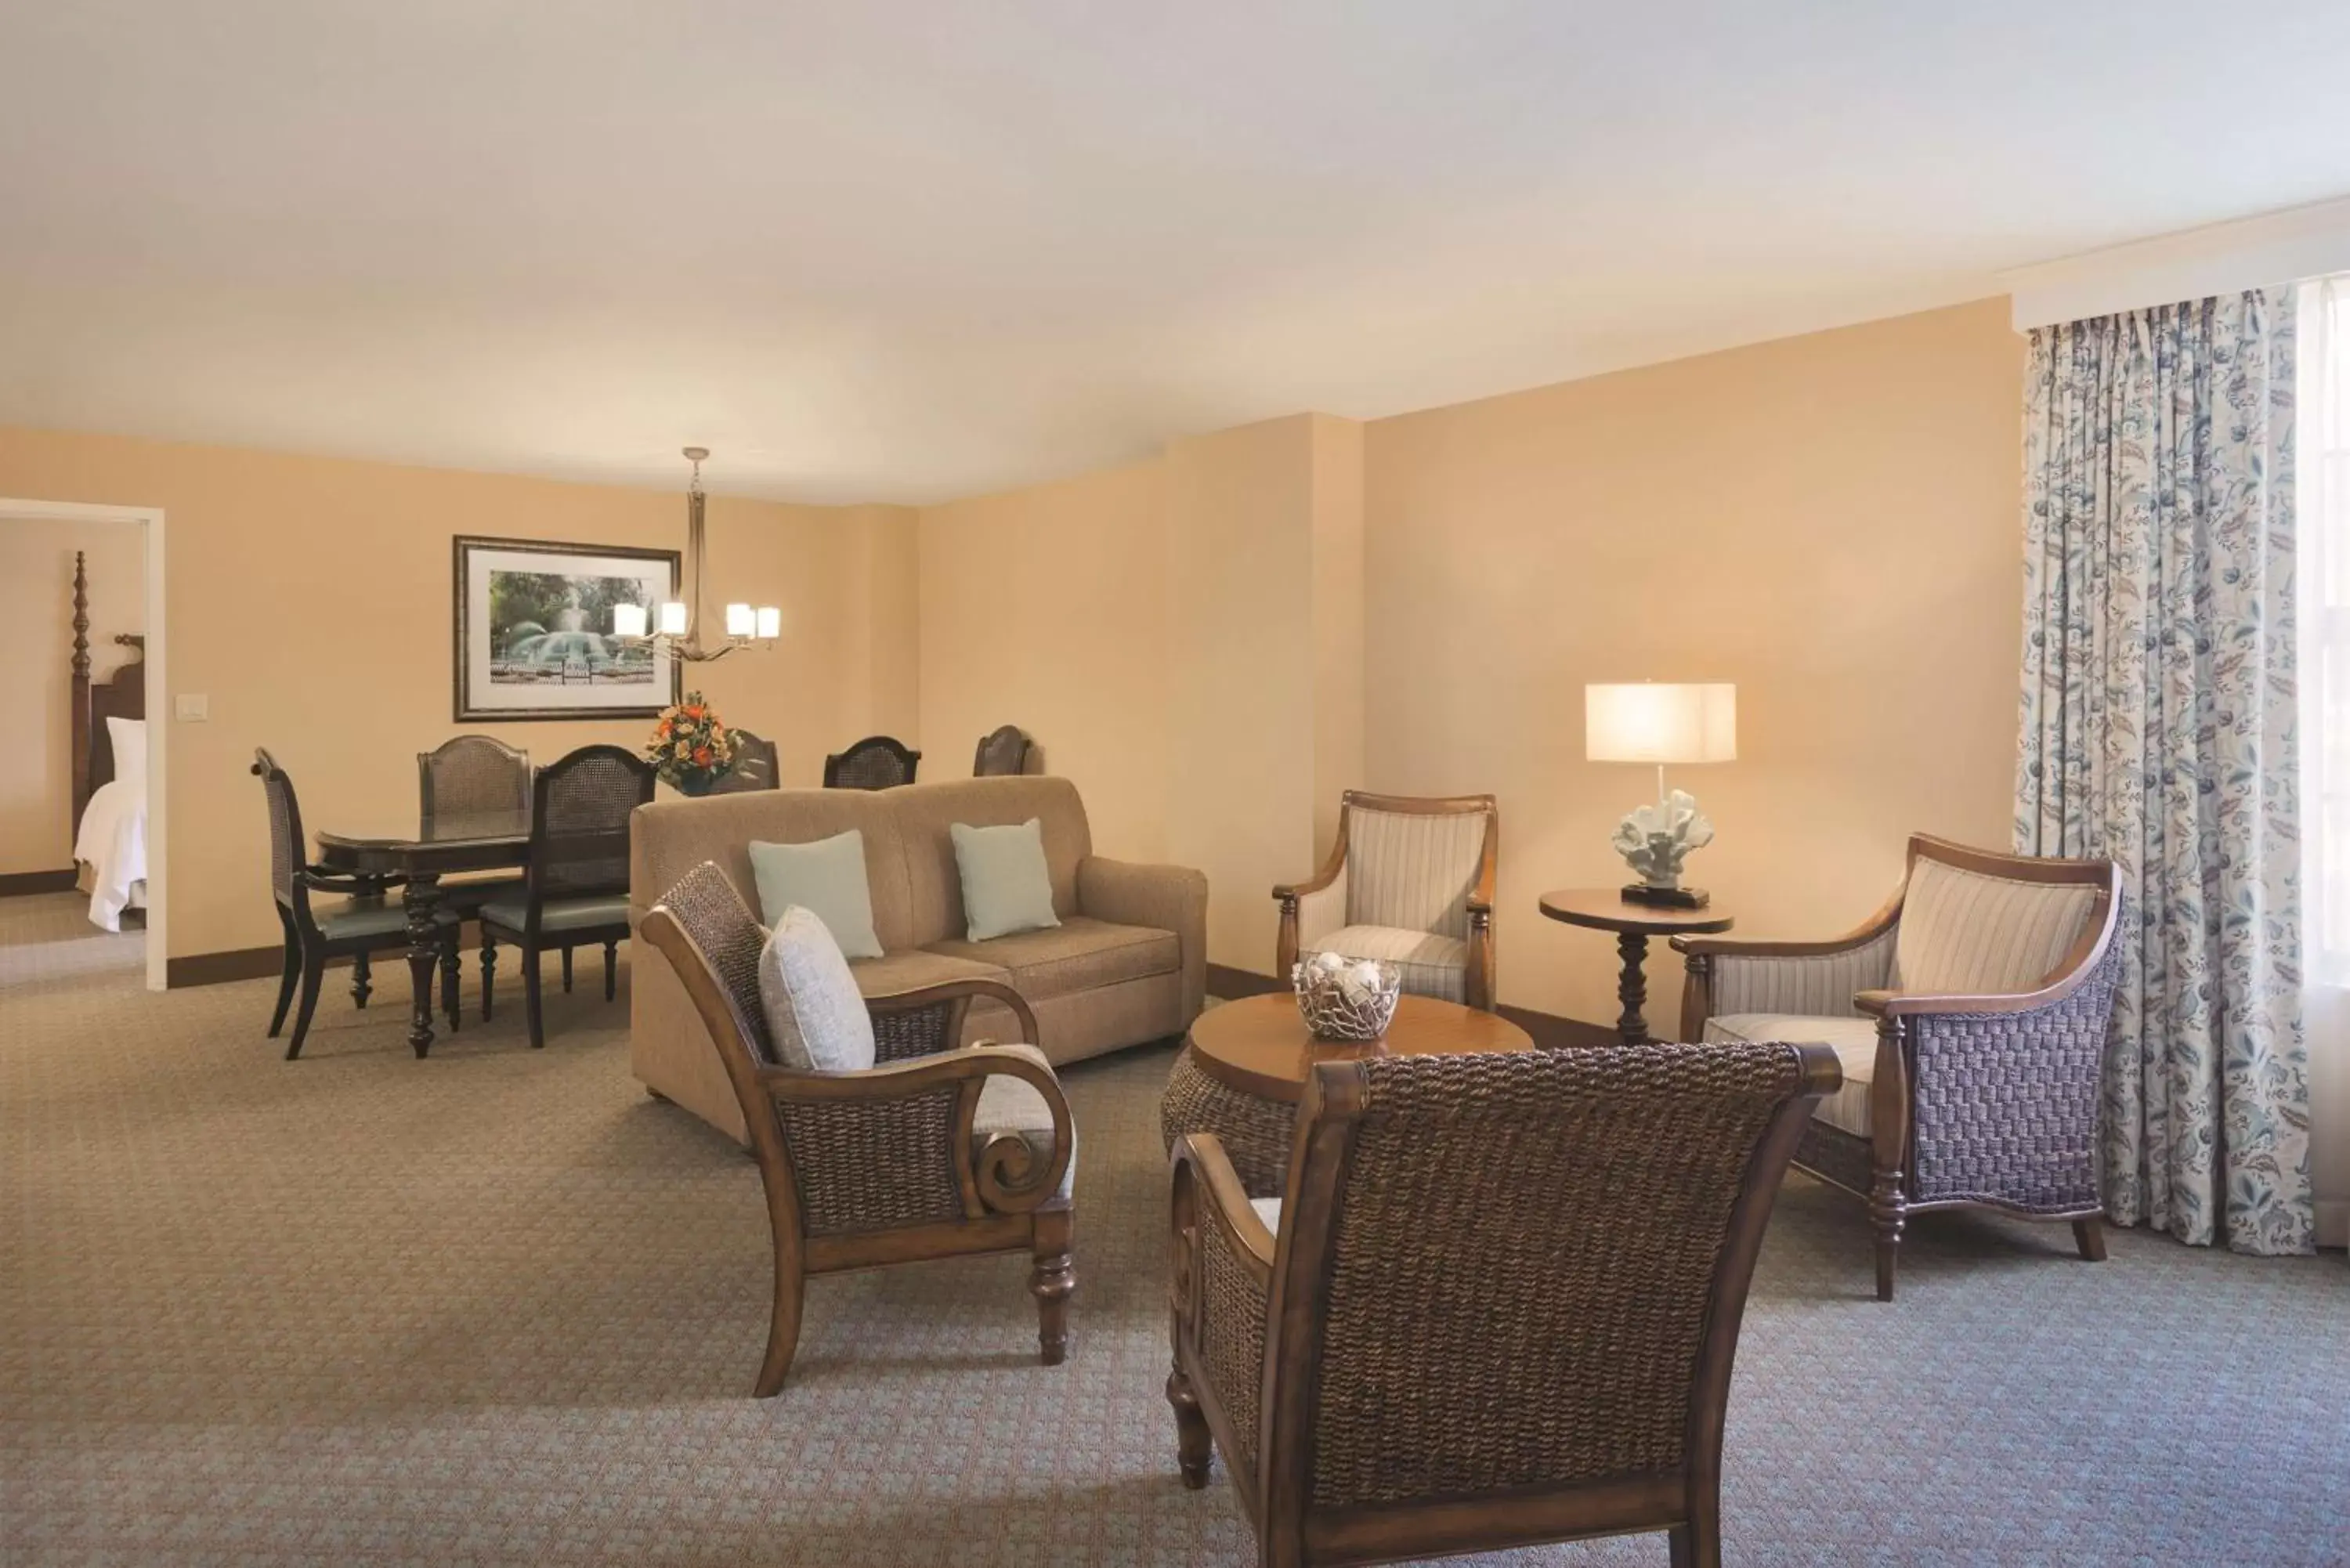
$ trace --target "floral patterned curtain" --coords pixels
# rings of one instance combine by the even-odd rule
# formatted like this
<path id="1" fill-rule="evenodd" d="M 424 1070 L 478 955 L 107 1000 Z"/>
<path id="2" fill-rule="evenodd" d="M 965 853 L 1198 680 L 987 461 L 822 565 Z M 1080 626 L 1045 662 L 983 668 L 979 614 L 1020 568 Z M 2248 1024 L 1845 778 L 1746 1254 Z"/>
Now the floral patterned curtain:
<path id="1" fill-rule="evenodd" d="M 2246 293 L 2041 328 L 2032 333 L 2026 383 L 2023 675 L 2015 841 L 2021 853 L 2113 857 L 2126 892 L 2124 968 L 2106 1065 L 2103 1182 L 2112 1219 L 2165 1228 L 2184 1241 L 2272 1254 L 2312 1250 L 2307 1083 L 2301 1002 L 2293 489 L 2294 299 L 2290 289 Z"/>

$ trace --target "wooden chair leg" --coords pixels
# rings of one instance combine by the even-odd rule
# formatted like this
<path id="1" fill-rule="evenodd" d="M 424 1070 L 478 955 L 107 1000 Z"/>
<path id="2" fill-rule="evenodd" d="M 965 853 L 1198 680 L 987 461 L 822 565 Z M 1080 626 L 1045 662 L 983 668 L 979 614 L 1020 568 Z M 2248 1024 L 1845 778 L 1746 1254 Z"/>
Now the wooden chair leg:
<path id="1" fill-rule="evenodd" d="M 459 1031 L 461 1023 L 460 987 L 462 970 L 460 946 L 462 927 L 452 922 L 441 944 L 440 965 L 442 1009 L 452 1034 Z"/>
<path id="2" fill-rule="evenodd" d="M 1677 1568 L 1720 1568 L 1721 1558 L 1719 1480 L 1693 1480 L 1688 1501 L 1690 1511 L 1689 1521 L 1669 1531 L 1670 1563 Z"/>
<path id="3" fill-rule="evenodd" d="M 604 995 L 607 1002 L 612 1002 L 616 997 L 616 972 L 618 939 L 608 940 L 603 944 L 604 966 Z"/>
<path id="4" fill-rule="evenodd" d="M 540 967 L 540 953 L 525 943 L 521 950 L 521 957 L 528 1039 L 531 1048 L 544 1048 Z M 567 961 L 568 950 L 564 954 Z"/>
<path id="5" fill-rule="evenodd" d="M 2094 1262 L 2104 1262 L 2107 1256 L 2103 1220 L 2098 1216 L 2073 1220 L 2073 1229 L 2077 1249 L 2083 1260 Z"/>
<path id="6" fill-rule="evenodd" d="M 567 994 L 572 991 L 574 979 L 573 948 L 566 944 L 561 950 L 561 978 L 562 989 Z"/>
<path id="7" fill-rule="evenodd" d="M 494 937 L 486 922 L 482 926 L 481 970 L 482 986 L 481 1018 L 485 1023 L 492 1017 L 494 981 L 496 960 L 496 945 Z"/>
<path id="8" fill-rule="evenodd" d="M 1171 1368 L 1164 1391 L 1176 1417 L 1179 1463 L 1184 1486 L 1191 1490 L 1203 1490 L 1209 1482 L 1212 1458 L 1212 1434 L 1191 1384 L 1179 1364 Z"/>
<path id="9" fill-rule="evenodd" d="M 1049 1366 L 1064 1362 L 1067 1347 L 1068 1301 L 1075 1289 L 1074 1268 L 1070 1249 L 1072 1213 L 1066 1209 L 1041 1210 L 1035 1217 L 1031 1290 L 1038 1303 L 1041 1362 Z"/>
<path id="10" fill-rule="evenodd" d="M 1881 1174 L 1868 1203 L 1875 1241 L 1876 1293 L 1880 1303 L 1893 1301 L 1898 1251 L 1906 1223 L 1906 1202 L 1896 1178 Z"/>
<path id="11" fill-rule="evenodd" d="M 267 1038 L 276 1038 L 282 1031 L 288 1012 L 297 990 L 302 970 L 302 955 L 298 932 L 288 912 L 280 905 L 279 911 L 284 930 L 285 950 L 281 985 L 268 1032 Z"/>
<path id="12" fill-rule="evenodd" d="M 755 1398 L 770 1398 L 780 1391 L 793 1363 L 802 1324 L 805 1278 L 795 1261 L 778 1254 L 775 1262 L 775 1295 L 768 1344 L 753 1393 Z"/>
<path id="13" fill-rule="evenodd" d="M 362 950 L 354 955 L 351 993 L 356 1009 L 365 1011 L 372 991 L 369 955 Z"/>
<path id="14" fill-rule="evenodd" d="M 324 953 L 305 952 L 302 957 L 299 1002 L 290 1039 L 286 1054 L 286 1060 L 292 1061 L 297 1058 L 307 1035 L 323 985 Z"/>

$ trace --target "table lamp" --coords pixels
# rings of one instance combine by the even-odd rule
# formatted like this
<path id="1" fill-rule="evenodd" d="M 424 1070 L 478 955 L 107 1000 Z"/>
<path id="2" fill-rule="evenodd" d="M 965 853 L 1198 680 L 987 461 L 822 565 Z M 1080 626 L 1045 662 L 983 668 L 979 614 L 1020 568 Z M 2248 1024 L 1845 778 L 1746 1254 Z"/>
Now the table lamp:
<path id="1" fill-rule="evenodd" d="M 1704 890 L 1681 887 L 1680 877 L 1686 854 L 1712 841 L 1713 828 L 1689 794 L 1665 788 L 1665 764 L 1735 761 L 1735 685 L 1729 683 L 1644 683 L 1586 684 L 1586 759 L 1590 761 L 1651 763 L 1657 767 L 1658 801 L 1631 811 L 1617 826 L 1611 843 L 1640 879 L 1621 889 L 1627 901 L 1696 909 L 1710 901 Z"/>

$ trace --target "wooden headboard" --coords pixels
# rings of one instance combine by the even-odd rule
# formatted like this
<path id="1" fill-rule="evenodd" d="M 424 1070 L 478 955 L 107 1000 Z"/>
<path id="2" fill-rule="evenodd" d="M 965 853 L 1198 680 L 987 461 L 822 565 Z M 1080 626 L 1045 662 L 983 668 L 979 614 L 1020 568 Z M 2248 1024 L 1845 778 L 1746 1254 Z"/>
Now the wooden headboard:
<path id="1" fill-rule="evenodd" d="M 130 659 L 103 681 L 92 681 L 88 640 L 88 588 L 84 554 L 77 551 L 73 597 L 71 682 L 72 831 L 77 835 L 88 803 L 96 791 L 115 778 L 113 746 L 106 722 L 107 718 L 145 719 L 144 635 L 119 634 L 111 640 L 132 650 Z"/>

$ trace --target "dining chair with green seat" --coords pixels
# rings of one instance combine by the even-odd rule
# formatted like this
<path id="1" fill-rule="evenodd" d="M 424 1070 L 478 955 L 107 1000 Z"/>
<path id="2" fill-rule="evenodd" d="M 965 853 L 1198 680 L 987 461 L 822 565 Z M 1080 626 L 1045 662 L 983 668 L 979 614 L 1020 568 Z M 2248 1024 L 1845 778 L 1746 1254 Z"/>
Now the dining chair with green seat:
<path id="1" fill-rule="evenodd" d="M 567 973 L 570 950 L 578 946 L 601 945 L 605 953 L 605 999 L 614 999 L 618 943 L 629 937 L 629 817 L 636 806 L 652 801 L 657 776 L 653 764 L 626 748 L 598 743 L 578 749 L 538 771 L 534 781 L 529 848 L 522 888 L 485 903 L 479 911 L 485 940 L 504 940 L 520 946 L 529 1040 L 534 1048 L 544 1045 L 539 955 L 549 947 L 562 950 Z M 484 972 L 484 1013 L 488 1011 L 491 976 Z"/>
<path id="2" fill-rule="evenodd" d="M 370 988 L 367 979 L 369 957 L 378 951 L 408 950 L 407 909 L 384 896 L 395 880 L 335 877 L 311 865 L 297 798 L 289 776 L 267 750 L 256 748 L 251 771 L 264 782 L 271 843 L 271 886 L 286 943 L 281 985 L 267 1037 L 279 1037 L 298 992 L 299 1002 L 285 1058 L 298 1058 L 322 988 L 325 965 L 333 958 L 349 957 L 355 967 L 354 1002 L 363 1009 Z M 454 943 L 457 929 L 454 916 L 442 915 L 444 942 Z M 316 901 L 314 895 L 340 895 L 329 902 Z"/>
<path id="3" fill-rule="evenodd" d="M 444 817 L 521 815 L 531 805 L 532 768 L 529 754 L 486 735 L 466 734 L 451 739 L 431 752 L 418 753 L 421 817 L 427 823 Z M 508 872 L 445 879 L 438 885 L 442 905 L 462 919 L 477 918 L 485 903 L 522 892 L 524 878 L 520 874 Z M 482 1018 L 490 1018 L 496 942 L 486 924 L 482 930 L 481 964 L 483 981 Z M 444 971 L 444 1011 L 454 1010 L 453 971 Z"/>

